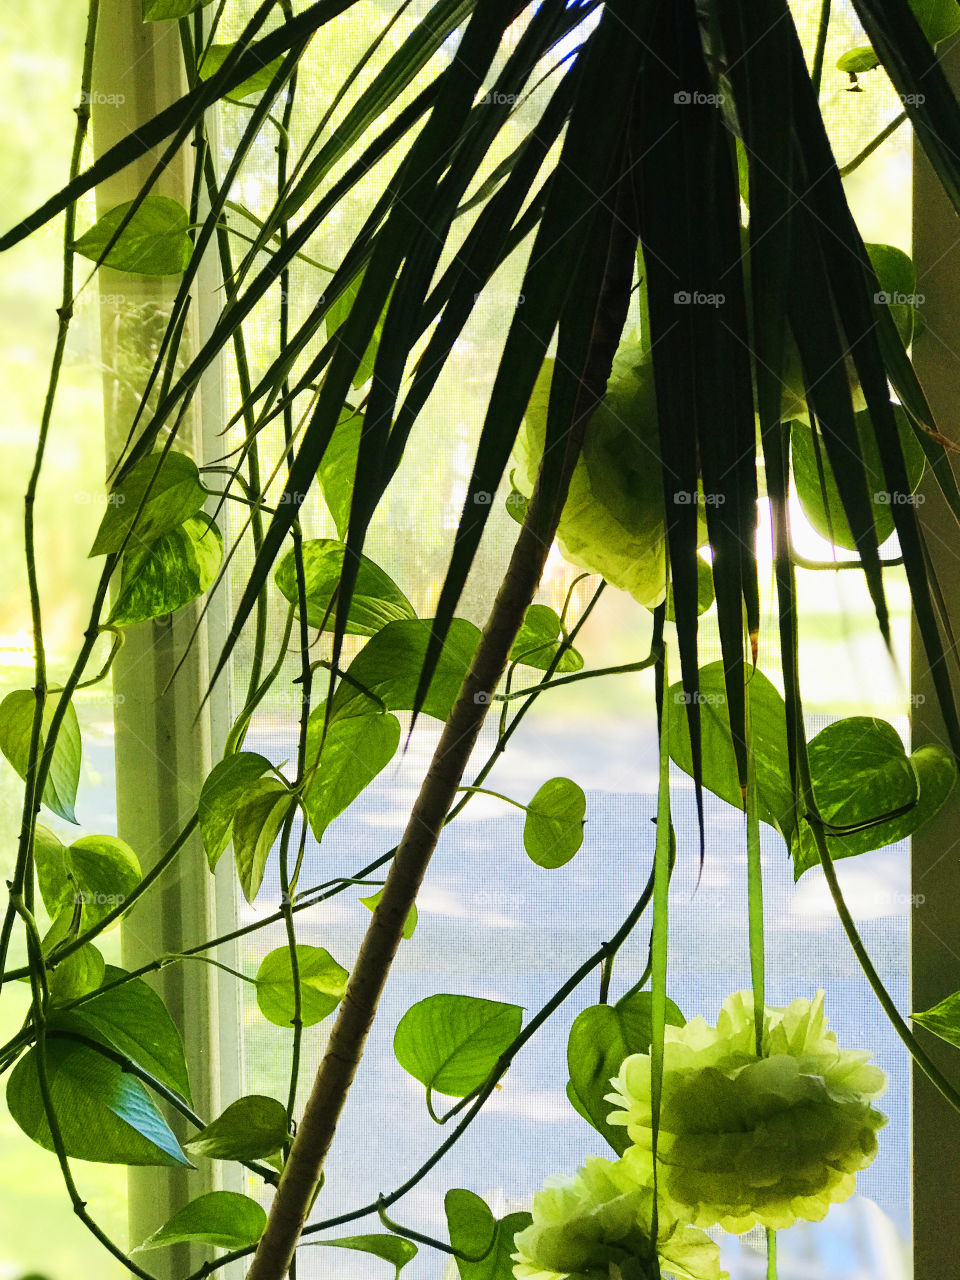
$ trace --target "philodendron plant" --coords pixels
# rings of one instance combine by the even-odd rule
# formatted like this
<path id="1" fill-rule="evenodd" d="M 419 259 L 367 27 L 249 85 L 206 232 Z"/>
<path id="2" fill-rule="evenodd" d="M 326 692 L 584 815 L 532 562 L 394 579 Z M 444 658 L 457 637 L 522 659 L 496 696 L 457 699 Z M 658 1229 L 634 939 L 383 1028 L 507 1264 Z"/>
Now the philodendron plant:
<path id="1" fill-rule="evenodd" d="M 957 6 L 924 0 L 853 0 L 861 30 L 824 0 L 808 54 L 786 0 L 437 0 L 419 17 L 400 5 L 317 99 L 313 35 L 328 49 L 365 20 L 361 0 L 263 1 L 252 14 L 194 0 L 143 0 L 142 21 L 180 42 L 187 92 L 86 162 L 100 6 L 91 0 L 69 183 L 0 239 L 4 251 L 64 214 L 63 287 L 54 357 L 25 504 L 27 602 L 34 630 L 34 681 L 0 703 L 0 749 L 25 786 L 0 938 L 0 986 L 29 994 L 28 1016 L 0 1052 L 10 1115 L 27 1137 L 56 1155 L 73 1212 L 129 1271 L 149 1280 L 151 1258 L 177 1243 L 220 1248 L 190 1279 L 247 1258 L 251 1280 L 282 1280 L 302 1241 L 366 1252 L 401 1270 L 422 1245 L 452 1255 L 463 1280 L 553 1277 L 714 1280 L 723 1274 L 712 1229 L 768 1231 L 768 1275 L 776 1275 L 774 1232 L 846 1198 L 877 1150 L 883 1076 L 858 1046 L 837 1046 L 818 995 L 775 1009 L 765 1003 L 760 823 L 781 835 L 797 877 L 821 867 L 850 942 L 897 1033 L 951 1106 L 960 1100 L 883 988 L 842 897 L 833 862 L 910 837 L 947 799 L 956 781 L 960 729 L 917 490 L 922 478 L 960 516 L 949 450 L 909 359 L 919 293 L 910 257 L 891 246 L 865 243 L 849 210 L 842 181 L 877 144 L 838 165 L 819 106 L 828 36 L 850 35 L 838 72 L 864 87 L 888 76 L 947 195 L 960 206 L 960 115 L 934 50 L 960 28 Z M 358 1186 L 354 1211 L 324 1214 L 323 1166 L 397 950 L 418 948 L 416 896 L 440 833 L 478 794 L 532 706 L 558 686 L 652 671 L 660 776 L 646 891 L 537 1012 L 444 988 L 408 1008 L 394 1030 L 396 1064 L 424 1087 L 424 1117 L 453 1128 L 424 1165 L 386 1196 Z M 241 638 L 253 653 L 248 691 L 194 809 L 150 867 L 122 836 L 75 831 L 82 748 L 75 693 L 106 682 L 125 639 L 218 592 L 231 562 L 224 545 L 252 548 L 212 679 L 223 679 Z M 153 366 L 135 370 L 135 402 L 90 555 L 102 568 L 74 663 L 55 679 L 45 647 L 36 545 L 40 487 L 79 278 L 91 269 L 173 281 Z M 103 939 L 180 859 L 205 857 L 211 872 L 227 857 L 250 904 L 281 887 L 278 910 L 230 931 L 237 938 L 282 921 L 287 939 L 249 974 L 262 1019 L 290 1033 L 288 1097 L 245 1094 L 216 1116 L 195 1113 L 181 1032 L 148 977 L 164 967 L 214 959 L 217 937 L 127 970 L 105 962 Z M 796 564 L 788 505 L 794 490 L 810 523 L 862 571 L 882 636 L 891 638 L 884 576 L 903 565 L 947 738 L 907 754 L 894 726 L 873 716 L 839 718 L 807 741 L 800 688 Z M 389 1213 L 470 1127 L 530 1039 L 598 971 L 601 998 L 571 1021 L 565 1078 L 570 1107 L 611 1146 L 502 1219 L 467 1188 L 446 1193 L 447 1240 L 408 1231 Z M 368 532 L 433 405 L 430 397 L 488 283 L 520 258 L 522 280 L 502 311 L 507 323 L 437 604 L 421 617 L 414 592 L 366 554 Z M 677 857 L 711 858 L 702 789 L 745 813 L 752 991 L 730 994 L 712 1027 L 668 999 L 668 889 Z M 110 1238 L 73 1181 L 74 1160 L 189 1170 L 211 1160 L 237 1162 L 271 1189 L 261 1200 L 227 1190 L 195 1194 L 132 1251 Z M 389 765 L 420 716 L 444 727 L 398 846 L 360 851 L 348 873 L 310 884 L 306 853 Z M 588 804 L 575 779 L 554 776 L 532 794 L 500 795 L 524 813 L 507 857 L 529 857 L 545 878 L 579 853 Z M 583 628 L 603 590 L 627 592 L 652 615 L 641 657 L 614 668 L 590 664 Z M 492 508 L 502 501 L 520 527 L 484 628 L 460 604 Z M 229 363 L 234 390 L 222 458 L 193 457 L 185 428 L 208 373 Z M 298 941 L 299 913 L 337 897 L 369 923 L 355 957 Z M 282 761 L 246 745 L 255 711 L 277 690 L 295 699 L 296 758 Z M 757 512 L 772 526 L 779 651 L 760 650 Z M 670 761 L 694 778 L 700 848 L 677 850 L 671 819 Z M 559 611 L 535 598 L 553 543 L 593 588 L 584 606 L 572 587 Z M 152 154 L 150 180 L 87 225 L 85 196 Z M 202 262 L 219 271 L 220 314 L 193 347 L 187 321 Z M 648 971 L 614 1002 L 617 953 L 647 920 Z M 329 1033 L 305 1107 L 296 1100 L 302 1052 L 321 1023 Z M 254 210 L 238 198 L 244 177 L 276 152 L 273 190 Z M 960 1043 L 960 993 L 915 1020 Z M 155 190 L 155 182 L 194 143 L 182 200 Z M 723 659 L 700 665 L 697 628 L 711 611 Z M 466 774 L 486 716 L 496 720 L 495 746 L 468 783 Z M 342 218 L 358 228 L 328 266 L 326 230 Z M 325 511 L 336 537 L 305 536 L 305 503 Z M 317 273 L 308 308 L 292 302 L 291 272 Z M 272 338 L 252 352 L 251 315 L 270 315 Z M 377 1213 L 383 1230 L 343 1236 L 340 1229 Z M 231 124 L 231 146 L 216 150 L 212 112 Z M 228 499 L 245 509 L 240 533 L 222 515 Z M 284 619 L 272 654 L 267 619 Z"/>

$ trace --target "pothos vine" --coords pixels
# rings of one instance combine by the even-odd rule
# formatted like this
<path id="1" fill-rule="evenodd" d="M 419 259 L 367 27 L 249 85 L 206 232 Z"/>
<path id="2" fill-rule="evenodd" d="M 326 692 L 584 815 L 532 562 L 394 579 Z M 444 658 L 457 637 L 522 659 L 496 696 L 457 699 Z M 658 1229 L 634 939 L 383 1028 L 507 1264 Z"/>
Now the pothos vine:
<path id="1" fill-rule="evenodd" d="M 907 756 L 893 726 L 866 716 L 837 720 L 808 743 L 789 741 L 784 699 L 754 661 L 745 681 L 747 786 L 741 785 L 721 663 L 700 670 L 700 753 L 692 748 L 686 684 L 668 682 L 666 630 L 674 616 L 667 531 L 672 504 L 705 507 L 717 494 L 670 489 L 657 459 L 657 403 L 630 130 L 608 142 L 613 204 L 597 217 L 602 254 L 577 267 L 577 297 L 590 303 L 590 338 L 583 343 L 581 315 L 562 312 L 556 357 L 542 363 L 514 452 L 508 508 L 521 530 L 486 629 L 454 617 L 441 641 L 393 578 L 353 546 L 350 523 L 370 406 L 369 365 L 344 400 L 318 485 L 339 537 L 308 539 L 296 517 L 272 584 L 255 593 L 250 677 L 243 705 L 192 815 L 147 873 L 125 840 L 98 833 L 67 842 L 36 818 L 44 809 L 73 824 L 82 750 L 73 694 L 107 679 L 125 634 L 196 602 L 219 583 L 225 561 L 215 499 L 243 504 L 255 553 L 263 551 L 276 481 L 296 484 L 296 443 L 318 402 L 324 369 L 345 336 L 369 257 L 357 253 L 351 294 L 290 331 L 290 268 L 320 221 L 291 227 L 289 198 L 324 125 L 290 171 L 297 77 L 307 35 L 231 90 L 250 117 L 221 182 L 199 114 L 191 126 L 196 155 L 189 205 L 146 192 L 107 213 L 78 237 L 76 200 L 66 205 L 63 288 L 54 358 L 25 505 L 27 580 L 34 635 L 35 683 L 0 703 L 0 749 L 24 782 L 23 823 L 0 936 L 0 983 L 29 982 L 30 1014 L 0 1053 L 9 1113 L 27 1136 L 56 1155 L 75 1214 L 119 1262 L 149 1280 L 141 1255 L 185 1241 L 225 1249 L 189 1280 L 250 1256 L 254 1280 L 275 1280 L 292 1267 L 300 1241 L 362 1250 L 402 1268 L 421 1244 L 453 1256 L 463 1280 L 584 1276 L 720 1280 L 719 1248 L 704 1229 L 767 1229 L 769 1276 L 776 1275 L 775 1230 L 823 1216 L 874 1157 L 884 1118 L 874 1104 L 886 1081 L 861 1050 L 840 1048 L 826 1024 L 822 994 L 775 1010 L 765 1003 L 760 822 L 781 834 L 799 876 L 822 865 L 845 930 L 881 1002 L 917 1063 L 955 1107 L 960 1100 L 884 991 L 842 899 L 832 862 L 909 836 L 944 803 L 957 778 L 952 754 L 934 747 Z M 451 1133 L 399 1187 L 349 1212 L 322 1219 L 322 1166 L 397 947 L 416 944 L 416 893 L 439 834 L 479 792 L 533 704 L 558 685 L 653 670 L 660 746 L 658 796 L 649 880 L 621 925 L 525 1024 L 518 1006 L 442 991 L 409 1008 L 396 1029 L 397 1064 L 424 1086 L 427 1115 Z M 73 307 L 77 256 L 120 271 L 180 277 L 180 287 L 92 551 L 104 564 L 78 657 L 61 688 L 48 678 L 35 550 L 36 499 Z M 473 1192 L 454 1188 L 445 1196 L 448 1242 L 409 1230 L 388 1213 L 460 1140 L 531 1037 L 592 977 L 599 997 L 571 1023 L 567 1091 L 572 1108 L 608 1142 L 616 1159 L 590 1158 L 574 1176 L 551 1180 L 526 1212 L 500 1218 Z M 670 806 L 671 761 L 745 814 L 752 991 L 730 995 L 712 1026 L 683 1014 L 667 997 L 668 890 L 676 853 Z M 180 1032 L 146 977 L 172 964 L 211 963 L 254 987 L 262 1017 L 292 1033 L 287 1097 L 243 1096 L 214 1118 L 194 1112 Z M 128 972 L 106 963 L 96 941 L 150 891 L 199 834 L 211 872 L 230 849 L 244 895 L 255 902 L 273 862 L 281 889 L 276 912 Z M 131 1252 L 108 1237 L 79 1194 L 72 1159 L 175 1167 L 211 1159 L 238 1162 L 276 1191 L 270 1218 L 254 1198 L 220 1190 L 196 1197 Z M 197 263 L 214 241 L 231 320 L 215 338 L 235 354 L 241 458 L 200 465 L 176 445 L 192 388 L 176 410 L 178 362 Z M 401 842 L 345 875 L 301 888 L 308 834 L 317 840 L 397 754 L 404 733 L 397 715 L 417 710 L 444 723 L 443 735 Z M 793 480 L 808 517 L 838 548 L 857 549 L 796 352 L 788 349 L 784 377 Z M 531 799 L 500 795 L 524 812 L 522 846 L 547 875 L 579 851 L 587 800 L 573 779 L 552 778 Z M 652 612 L 649 654 L 621 666 L 589 668 L 575 644 L 606 584 L 630 593 Z M 239 65 L 270 5 L 232 46 L 215 43 L 224 5 L 206 25 L 198 5 L 151 0 L 144 17 L 177 20 L 192 92 Z M 351 968 L 296 937 L 299 912 L 360 888 L 373 919 Z M 283 678 L 290 650 L 298 656 L 296 762 L 286 768 L 244 745 L 256 709 Z M 906 414 L 897 413 L 910 494 L 890 493 L 852 363 L 849 372 L 875 498 L 878 541 L 894 530 L 886 507 L 916 491 L 925 463 Z M 276 141 L 276 204 L 265 221 L 230 200 L 234 179 L 265 128 Z M 278 359 L 267 380 L 254 386 L 241 322 L 273 283 L 279 287 Z M 869 245 L 870 262 L 906 346 L 914 326 L 909 258 L 887 245 Z M 534 599 L 553 538 L 594 589 L 575 619 L 573 587 L 559 613 Z M 249 975 L 216 960 L 217 946 L 282 922 L 286 940 Z M 641 980 L 612 1002 L 617 954 L 650 910 L 649 967 Z M 304 1114 L 296 1113 L 304 1034 L 329 1017 L 335 1027 Z M 70 180 L 81 174 L 99 7 L 91 0 Z M 235 262 L 231 236 L 277 258 L 279 268 L 247 295 L 240 292 L 254 252 Z M 493 751 L 468 785 L 463 774 L 488 709 L 499 721 Z M 956 998 L 914 1019 L 956 1040 Z M 542 10 L 554 40 L 574 30 L 595 5 L 571 15 Z M 313 1238 L 376 1214 L 385 1233 Z M 267 616 L 283 600 L 285 619 L 275 660 L 269 661 Z M 283 437 L 269 474 L 263 474 L 261 448 L 272 420 Z M 706 555 L 698 573 L 701 613 L 713 607 L 714 578 Z M 295 364 L 325 320 L 326 343 L 306 369 Z M 824 4 L 813 78 L 819 88 L 830 5 Z M 179 1113 L 194 1133 L 178 1141 L 159 1102 Z M 169 419 L 167 434 L 135 435 L 151 412 Z M 852 740 L 871 745 L 869 769 L 848 763 Z M 96 676 L 86 674 L 104 635 L 111 647 Z M 332 657 L 314 657 L 319 636 L 335 633 Z M 355 658 L 343 662 L 343 634 L 363 640 Z M 7 964 L 19 928 L 28 962 Z M 449 32 L 465 15 L 445 5 Z M 441 1115 L 437 1095 L 456 1100 Z"/>

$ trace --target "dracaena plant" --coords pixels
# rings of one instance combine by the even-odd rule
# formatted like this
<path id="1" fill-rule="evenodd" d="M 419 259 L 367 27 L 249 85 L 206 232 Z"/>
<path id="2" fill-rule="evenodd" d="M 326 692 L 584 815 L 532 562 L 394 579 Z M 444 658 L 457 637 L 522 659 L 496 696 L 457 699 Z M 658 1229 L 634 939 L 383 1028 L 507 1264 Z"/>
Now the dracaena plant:
<path id="1" fill-rule="evenodd" d="M 185 1241 L 227 1249 L 194 1275 L 246 1258 L 252 1280 L 281 1280 L 303 1240 L 368 1251 L 400 1269 L 422 1243 L 453 1255 L 463 1278 L 556 1275 L 718 1277 L 719 1259 L 704 1226 L 779 1228 L 845 1197 L 876 1149 L 882 1076 L 853 1048 L 838 1049 L 817 1002 L 770 1010 L 764 1000 L 760 822 L 782 835 L 798 876 L 821 865 L 849 939 L 896 1031 L 951 1106 L 960 1101 L 881 984 L 841 896 L 832 862 L 909 836 L 943 804 L 955 782 L 960 728 L 916 489 L 924 472 L 960 517 L 949 451 L 909 359 L 916 287 L 907 255 L 861 238 L 818 104 L 831 11 L 825 0 L 807 53 L 786 0 L 440 0 L 415 20 L 401 7 L 348 68 L 322 116 L 305 118 L 297 88 L 313 38 L 351 29 L 352 0 L 261 4 L 229 40 L 226 14 L 189 0 L 143 0 L 143 18 L 180 38 L 187 92 L 85 163 L 100 6 L 91 0 L 69 182 L 0 240 L 6 251 L 63 214 L 63 291 L 55 349 L 25 506 L 27 602 L 34 629 L 35 678 L 0 704 L 0 748 L 24 782 L 22 820 L 0 935 L 0 983 L 30 982 L 30 1013 L 0 1054 L 12 1119 L 58 1160 L 74 1212 L 134 1275 L 151 1276 L 143 1255 Z M 627 917 L 525 1024 L 519 1006 L 440 991 L 408 1009 L 395 1031 L 398 1065 L 425 1086 L 426 1113 L 453 1131 L 403 1185 L 333 1220 L 323 1219 L 323 1166 L 397 950 L 416 946 L 416 896 L 440 833 L 479 791 L 533 702 L 565 683 L 652 669 L 660 747 L 660 780 L 649 884 Z M 82 757 L 74 693 L 106 680 L 127 634 L 215 595 L 242 540 L 253 546 L 211 679 L 222 679 L 241 640 L 251 653 L 248 691 L 195 809 L 147 872 L 126 840 L 98 833 L 69 839 Z M 252 903 L 276 866 L 281 906 L 232 936 L 283 921 L 287 940 L 250 975 L 264 1019 L 291 1032 L 289 1097 L 245 1095 L 216 1117 L 195 1114 L 180 1033 L 145 975 L 209 955 L 217 937 L 130 971 L 106 964 L 99 943 L 178 859 L 205 855 L 212 870 L 231 847 L 241 888 Z M 36 554 L 37 499 L 81 268 L 173 280 L 157 346 L 138 379 L 92 553 L 103 568 L 74 664 L 61 682 L 48 672 Z M 812 525 L 852 555 L 889 644 L 885 568 L 902 561 L 949 741 L 907 754 L 891 724 L 852 716 L 805 740 L 789 497 L 791 479 Z M 570 1105 L 609 1141 L 613 1154 L 549 1185 L 525 1212 L 499 1219 L 469 1190 L 447 1193 L 448 1243 L 406 1231 L 387 1214 L 466 1131 L 532 1035 L 598 969 L 601 995 L 570 1027 Z M 365 552 L 369 531 L 483 290 L 516 254 L 522 262 L 457 524 L 433 616 Z M 676 853 L 670 814 L 670 760 L 695 780 L 700 859 L 710 858 L 702 789 L 745 811 L 753 992 L 730 997 L 714 1030 L 667 1000 L 668 887 Z M 888 76 L 944 191 L 960 209 L 960 112 L 934 52 L 960 25 L 955 6 L 916 0 L 853 0 L 865 36 L 838 64 L 850 77 Z M 72 1160 L 177 1166 L 213 1159 L 237 1161 L 276 1189 L 267 1214 L 253 1198 L 219 1190 L 194 1197 L 132 1254 L 107 1236 L 75 1185 Z M 304 886 L 304 853 L 397 755 L 404 734 L 397 712 L 442 721 L 442 734 L 397 847 L 366 852 L 352 875 Z M 520 805 L 525 852 L 547 875 L 579 851 L 586 800 L 575 780 L 555 777 Z M 627 591 L 652 612 L 646 656 L 615 669 L 588 666 L 577 637 L 602 590 Z M 457 613 L 493 506 L 504 499 L 520 528 L 483 630 Z M 371 917 L 356 957 L 297 942 L 298 913 L 362 885 Z M 226 360 L 236 383 L 223 458 L 193 459 L 186 432 L 205 372 Z M 280 681 L 296 694 L 297 758 L 282 763 L 245 747 L 253 714 Z M 772 532 L 783 696 L 760 669 L 757 510 Z M 534 599 L 554 540 L 594 593 L 556 612 Z M 650 910 L 650 963 L 641 981 L 611 1004 L 617 953 Z M 187 321 L 201 263 L 213 260 L 221 278 L 219 315 L 195 345 Z M 149 180 L 86 227 L 83 198 L 151 155 Z M 275 192 L 256 214 L 237 195 L 266 138 L 276 150 Z M 296 1102 L 303 1043 L 328 1018 L 329 1039 L 302 1112 Z M 326 226 L 349 207 L 358 228 L 334 266 L 315 257 Z M 187 141 L 195 145 L 182 201 L 156 187 Z M 494 751 L 468 784 L 464 773 L 490 712 L 499 718 Z M 274 346 L 251 359 L 249 317 L 275 307 Z M 299 514 L 321 498 L 338 537 L 305 538 Z M 723 660 L 700 667 L 697 627 L 712 609 Z M 315 304 L 301 314 L 289 302 L 292 271 L 316 272 Z M 234 111 L 235 144 L 224 159 L 210 146 L 213 113 Z M 947 1040 L 960 1036 L 955 999 L 922 1017 Z M 708 1092 L 718 1121 L 733 1114 L 739 1146 L 701 1123 Z M 385 1233 L 316 1236 L 378 1212 Z M 224 539 L 226 503 L 243 509 L 242 530 Z M 279 651 L 270 653 L 267 616 L 283 609 Z M 668 627 L 675 635 L 679 679 L 666 669 Z M 896 532 L 899 557 L 880 551 Z"/>

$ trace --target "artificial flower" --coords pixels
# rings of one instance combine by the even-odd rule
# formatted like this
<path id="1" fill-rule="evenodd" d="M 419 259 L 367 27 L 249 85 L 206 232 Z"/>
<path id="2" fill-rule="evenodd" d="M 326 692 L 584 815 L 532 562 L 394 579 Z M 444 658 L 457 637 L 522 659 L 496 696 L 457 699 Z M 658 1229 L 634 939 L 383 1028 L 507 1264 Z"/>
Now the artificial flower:
<path id="1" fill-rule="evenodd" d="M 800 1219 L 822 1220 L 831 1204 L 847 1199 L 854 1191 L 856 1172 L 868 1166 L 877 1154 L 877 1132 L 887 1120 L 871 1103 L 886 1087 L 885 1073 L 869 1063 L 869 1052 L 840 1049 L 824 1018 L 822 991 L 812 1001 L 797 999 L 785 1009 L 764 1008 L 762 1052 L 757 1054 L 753 998 L 748 991 L 728 997 L 714 1030 L 701 1018 L 666 1028 L 660 1120 L 657 1143 L 658 1189 L 686 1219 L 702 1227 L 716 1224 L 738 1234 L 758 1224 L 780 1230 Z M 652 1180 L 653 1152 L 650 1055 L 638 1054 L 627 1057 L 613 1083 L 611 1123 L 625 1125 L 634 1147 L 631 1153 L 634 1163 L 644 1163 Z"/>
<path id="2" fill-rule="evenodd" d="M 656 1274 L 652 1239 L 653 1190 L 642 1168 L 636 1168 L 629 1156 L 616 1162 L 592 1156 L 573 1178 L 554 1176 L 534 1198 L 532 1224 L 515 1236 L 514 1272 L 517 1280 L 646 1280 Z M 679 1222 L 666 1206 L 662 1206 L 658 1218 L 656 1251 L 662 1275 L 682 1280 L 726 1280 L 727 1273 L 720 1270 L 718 1246 L 702 1231 Z"/>

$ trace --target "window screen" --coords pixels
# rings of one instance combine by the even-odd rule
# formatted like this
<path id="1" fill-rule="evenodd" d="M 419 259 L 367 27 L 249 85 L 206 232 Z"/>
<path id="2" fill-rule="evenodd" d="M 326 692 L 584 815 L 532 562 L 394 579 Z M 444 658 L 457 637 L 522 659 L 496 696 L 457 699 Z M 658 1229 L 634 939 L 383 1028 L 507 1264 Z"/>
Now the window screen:
<path id="1" fill-rule="evenodd" d="M 477 794 L 443 835 L 419 900 L 417 932 L 401 948 L 330 1159 L 312 1221 L 338 1220 L 404 1183 L 449 1134 L 425 1113 L 421 1088 L 396 1064 L 391 1042 L 400 1017 L 416 1001 L 441 991 L 520 1003 L 530 1017 L 624 918 L 646 882 L 653 854 L 657 756 L 651 675 L 643 673 L 574 683 L 541 699 L 483 785 L 526 802 L 550 776 L 569 776 L 588 794 L 586 834 L 582 851 L 565 867 L 544 871 L 523 855 L 521 814 L 499 799 Z M 879 1160 L 859 1178 L 857 1195 L 818 1224 L 802 1224 L 780 1236 L 780 1280 L 905 1280 L 909 1273 L 908 1059 L 874 1000 L 843 935 L 819 869 L 794 884 L 791 861 L 778 835 L 762 829 L 768 940 L 768 1000 L 776 1005 L 826 989 L 828 1014 L 842 1044 L 870 1048 L 890 1079 Z M 392 575 L 422 617 L 432 615 L 466 488 L 474 441 L 517 293 L 523 248 L 485 293 L 413 435 L 407 457 L 373 526 L 366 552 Z M 466 1187 L 484 1196 L 497 1213 L 527 1206 L 546 1175 L 573 1169 L 604 1145 L 573 1112 L 564 1093 L 566 1036 L 576 1012 L 597 999 L 599 973 L 587 980 L 522 1053 L 481 1115 L 448 1154 L 390 1212 L 405 1226 L 445 1239 L 443 1195 L 450 1187 Z M 669 992 L 685 1014 L 714 1020 L 726 994 L 749 986 L 743 815 L 707 795 L 707 851 L 700 869 L 692 782 L 677 770 L 673 797 L 679 854 L 672 891 Z M 811 712 L 808 738 L 839 712 L 885 715 L 906 737 L 905 697 L 885 659 L 865 593 L 854 573 L 801 572 L 804 682 Z M 318 843 L 307 835 L 300 891 L 348 877 L 397 843 L 438 735 L 438 723 L 421 719 L 406 748 Z M 908 850 L 900 844 L 841 865 L 837 872 L 868 947 L 900 1008 L 907 1008 Z M 300 74 L 294 118 L 294 155 L 355 56 L 385 25 L 393 10 L 373 4 L 356 6 L 311 47 Z M 896 142 L 849 180 L 868 237 L 909 247 L 905 145 Z M 607 590 L 577 641 L 590 669 L 635 662 L 649 649 L 651 615 L 624 595 Z M 381 872 L 298 914 L 298 940 L 324 948 L 349 969 L 370 916 L 360 900 L 375 892 Z M 313 306 L 364 214 L 370 181 L 317 235 L 309 253 L 322 267 L 299 262 L 289 282 L 293 325 Z M 254 717 L 246 745 L 278 762 L 296 758 L 299 658 L 291 652 L 283 676 Z M 263 1022 L 247 987 L 244 1090 L 286 1097 L 291 1033 Z M 881 90 L 854 100 L 845 77 L 827 74 L 837 153 L 851 157 L 896 111 Z M 483 551 L 460 607 L 460 615 L 482 625 L 516 530 L 503 503 L 508 487 L 497 496 Z M 553 554 L 538 598 L 576 619 L 598 586 Z M 237 186 L 237 201 L 256 217 L 270 201 L 275 187 L 275 138 L 268 129 Z M 370 1261 L 349 1252 L 304 1249 L 298 1274 L 351 1280 L 367 1273 Z M 256 375 L 277 350 L 278 299 L 273 297 L 257 311 L 246 331 Z M 765 1275 L 762 1239 L 724 1239 L 724 1260 L 735 1280 Z M 647 962 L 646 921 L 616 959 L 614 993 L 637 983 Z M 275 924 L 241 940 L 240 965 L 249 974 L 286 936 Z M 760 665 L 776 684 L 779 678 L 767 548 L 767 591 Z M 330 1024 L 325 1021 L 304 1034 L 301 1096 L 322 1054 Z M 333 520 L 317 496 L 302 508 L 304 537 L 335 536 Z M 275 911 L 281 886 L 272 871 L 255 906 L 242 907 L 243 923 Z M 816 560 L 831 554 L 796 510 L 797 550 Z M 247 113 L 223 107 L 223 157 L 229 157 Z M 450 1260 L 423 1248 L 406 1275 L 437 1276 Z M 423 6 L 414 6 L 389 34 L 371 66 L 380 65 Z M 857 39 L 853 24 L 832 36 L 826 66 Z M 493 716 L 475 753 L 474 772 L 487 759 L 497 740 Z M 327 1236 L 379 1229 L 369 1214 L 322 1233 Z M 702 663 L 720 656 L 709 614 L 703 622 Z M 268 655 L 281 644 L 283 616 L 269 617 Z M 233 676 L 241 699 L 251 655 L 241 652 Z M 240 576 L 253 555 L 248 539 L 234 563 Z M 906 662 L 906 612 L 898 621 L 901 659 Z M 232 212 L 230 225 L 249 234 L 243 214 Z M 322 637 L 312 652 L 318 661 L 330 654 Z M 245 15 L 231 8 L 229 36 Z M 316 672 L 318 700 L 326 671 Z"/>

